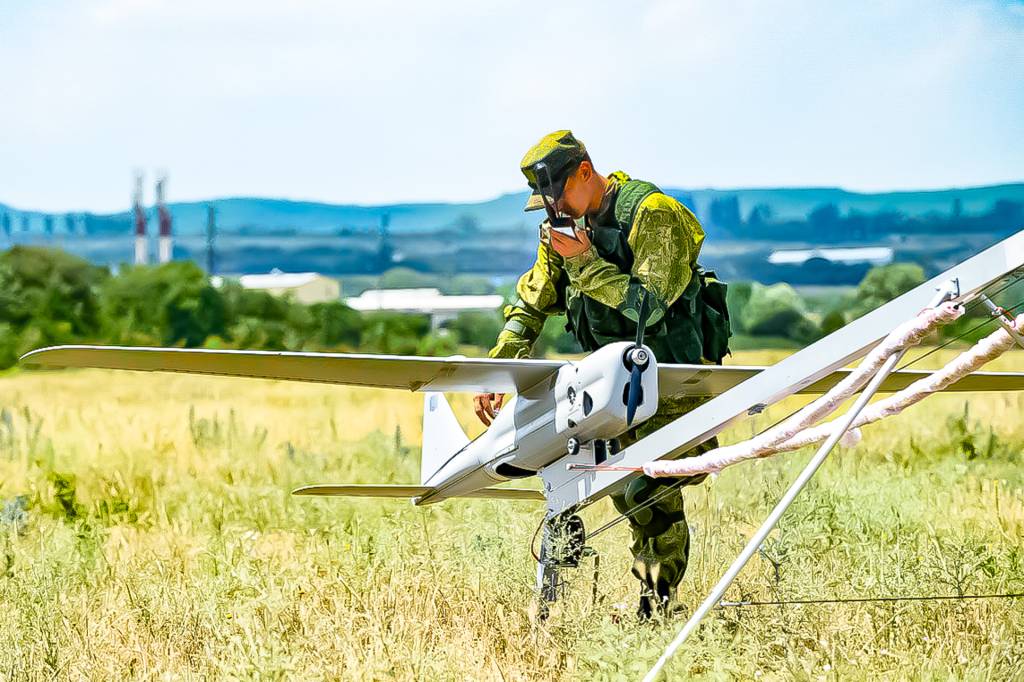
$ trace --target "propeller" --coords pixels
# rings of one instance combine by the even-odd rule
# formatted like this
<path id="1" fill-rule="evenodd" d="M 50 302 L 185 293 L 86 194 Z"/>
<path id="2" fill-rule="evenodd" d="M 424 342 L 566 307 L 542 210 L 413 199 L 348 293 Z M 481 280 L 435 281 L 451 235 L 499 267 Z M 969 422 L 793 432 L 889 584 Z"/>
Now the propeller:
<path id="1" fill-rule="evenodd" d="M 641 375 L 649 365 L 650 359 L 649 354 L 643 347 L 643 338 L 649 313 L 648 298 L 649 294 L 645 288 L 642 296 L 638 313 L 637 332 L 634 347 L 627 351 L 627 357 L 630 367 L 630 380 L 628 386 L 626 405 L 626 415 L 627 427 L 631 426 L 638 406 L 642 399 Z"/>

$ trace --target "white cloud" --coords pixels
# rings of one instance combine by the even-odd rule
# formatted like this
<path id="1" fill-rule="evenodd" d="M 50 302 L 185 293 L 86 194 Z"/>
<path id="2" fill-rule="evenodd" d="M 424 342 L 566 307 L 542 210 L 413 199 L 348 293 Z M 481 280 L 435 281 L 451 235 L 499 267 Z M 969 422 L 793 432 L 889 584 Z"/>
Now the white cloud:
<path id="1" fill-rule="evenodd" d="M 572 127 L 587 142 L 601 168 L 620 167 L 668 186 L 835 184 L 867 189 L 980 183 L 1021 178 L 1024 59 L 1024 21 L 1018 5 L 922 1 L 857 3 L 700 1 L 519 3 L 477 2 L 428 3 L 237 0 L 83 0 L 32 6 L 0 17 L 0 123 L 5 139 L 0 167 L 0 202 L 51 209 L 114 209 L 124 206 L 134 166 L 169 168 L 173 199 L 233 194 L 286 196 L 358 202 L 482 198 L 520 187 L 517 163 L 526 146 L 549 129 Z"/>

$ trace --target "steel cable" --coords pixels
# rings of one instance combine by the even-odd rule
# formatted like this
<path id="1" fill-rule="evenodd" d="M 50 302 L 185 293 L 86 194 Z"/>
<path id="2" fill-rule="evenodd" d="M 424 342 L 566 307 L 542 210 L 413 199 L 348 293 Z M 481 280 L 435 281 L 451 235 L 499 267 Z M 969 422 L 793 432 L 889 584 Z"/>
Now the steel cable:
<path id="1" fill-rule="evenodd" d="M 922 601 L 971 600 L 1005 598 L 1024 598 L 1024 592 L 1019 593 L 1006 593 L 963 595 L 896 596 L 878 597 L 832 598 L 782 600 L 774 601 L 757 601 L 745 600 L 736 602 L 724 601 L 720 602 L 717 609 L 754 606 L 773 606 L 821 604 L 862 603 L 885 602 Z"/>
<path id="2" fill-rule="evenodd" d="M 617 516 L 588 534 L 584 540 L 588 541 L 624 521 L 639 512 L 651 506 L 680 488 L 687 483 L 687 478 L 669 485 L 646 501 Z M 994 317 L 990 317 L 966 331 L 936 347 L 919 357 L 899 367 L 896 371 L 902 370 L 945 348 L 986 325 L 996 321 Z M 1001 293 L 1007 289 L 1024 280 L 1024 273 L 1012 279 L 992 293 L 980 292 L 991 298 Z M 800 406 L 776 421 L 767 428 L 773 428 L 798 412 L 804 406 Z M 1024 300 L 1011 307 L 1002 309 L 1009 314 L 1024 306 Z M 968 304 L 965 310 L 965 314 L 974 307 L 981 304 L 979 299 Z"/>

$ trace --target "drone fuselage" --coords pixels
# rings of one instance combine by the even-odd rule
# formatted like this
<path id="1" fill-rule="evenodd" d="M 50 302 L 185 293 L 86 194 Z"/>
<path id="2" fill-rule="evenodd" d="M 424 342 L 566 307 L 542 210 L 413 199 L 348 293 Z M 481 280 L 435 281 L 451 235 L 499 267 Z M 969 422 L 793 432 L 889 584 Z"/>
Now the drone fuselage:
<path id="1" fill-rule="evenodd" d="M 634 343 L 620 342 L 607 345 L 578 361 L 569 363 L 548 379 L 518 394 L 500 411 L 487 431 L 454 453 L 434 473 L 424 477 L 423 484 L 435 489 L 415 500 L 415 504 L 429 504 L 492 486 L 497 483 L 536 475 L 544 467 L 567 455 L 569 440 L 581 443 L 602 439 L 612 439 L 627 431 L 626 400 L 630 378 L 629 355 Z M 632 423 L 633 427 L 649 418 L 658 410 L 658 372 L 653 354 L 646 348 L 650 360 L 641 375 L 642 398 Z"/>

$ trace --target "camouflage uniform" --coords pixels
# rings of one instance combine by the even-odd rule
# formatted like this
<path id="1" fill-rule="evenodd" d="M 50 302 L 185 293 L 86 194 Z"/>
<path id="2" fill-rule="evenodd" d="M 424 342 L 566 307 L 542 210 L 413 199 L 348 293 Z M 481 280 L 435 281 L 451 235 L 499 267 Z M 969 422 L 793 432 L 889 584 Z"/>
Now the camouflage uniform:
<path id="1" fill-rule="evenodd" d="M 631 550 L 634 560 L 632 572 L 641 583 L 640 615 L 647 618 L 659 607 L 667 607 L 674 598 L 676 589 L 683 577 L 687 566 L 690 547 L 689 529 L 685 517 L 682 487 L 699 483 L 705 479 L 706 474 L 685 479 L 640 477 L 632 479 L 624 493 L 611 496 L 613 504 L 618 513 L 627 514 L 653 497 L 660 496 L 658 502 L 632 513 L 629 517 L 632 539 Z M 619 438 L 621 445 L 625 447 L 656 431 L 707 400 L 701 397 L 661 398 L 658 413 Z M 695 456 L 718 446 L 717 439 L 712 438 L 684 453 L 682 457 Z"/>
<path id="2" fill-rule="evenodd" d="M 548 316 L 567 312 L 571 329 L 587 351 L 613 341 L 633 340 L 642 295 L 647 291 L 649 310 L 645 340 L 660 360 L 668 362 L 718 362 L 724 353 L 721 349 L 704 356 L 699 327 L 678 322 L 682 315 L 692 318 L 703 286 L 703 274 L 698 275 L 697 259 L 705 234 L 699 222 L 687 208 L 647 183 L 632 182 L 624 172 L 611 173 L 600 211 L 587 218 L 589 226 L 615 225 L 621 190 L 643 184 L 627 220 L 617 220 L 622 229 L 607 228 L 604 236 L 628 233 L 618 250 L 626 256 L 612 255 L 617 248 L 595 230 L 591 249 L 575 257 L 564 258 L 545 242 L 539 243 L 536 262 L 517 282 L 517 301 L 504 309 L 505 325 L 489 355 L 498 358 L 527 358 Z M 633 536 L 634 575 L 642 582 L 640 614 L 649 616 L 656 605 L 667 606 L 685 572 L 689 550 L 689 535 L 680 490 L 671 490 L 653 504 L 628 516 Z M 661 398 L 657 414 L 620 438 L 623 445 L 629 445 L 698 406 L 704 399 L 688 397 Z M 612 497 L 617 511 L 625 514 L 677 482 L 687 485 L 700 482 L 703 476 L 683 481 L 642 477 L 633 480 L 623 493 Z M 559 151 L 583 149 L 567 130 L 547 135 L 523 160 L 522 168 L 532 186 L 536 183 L 527 170 L 538 160 L 555 158 L 557 168 Z M 682 456 L 698 454 L 717 445 L 714 438 Z M 526 210 L 540 207 L 537 187 Z M 566 165 L 575 169 L 580 158 L 578 154 Z M 623 321 L 631 321 L 631 332 Z"/>

